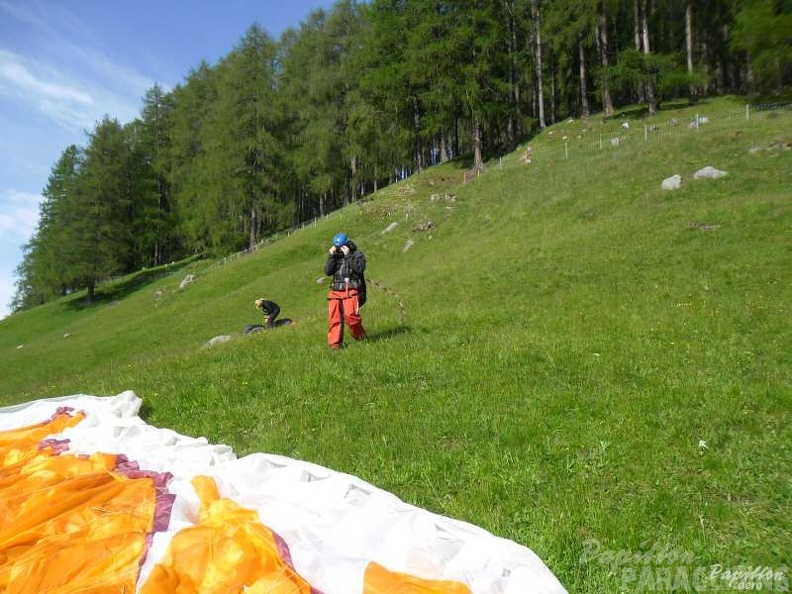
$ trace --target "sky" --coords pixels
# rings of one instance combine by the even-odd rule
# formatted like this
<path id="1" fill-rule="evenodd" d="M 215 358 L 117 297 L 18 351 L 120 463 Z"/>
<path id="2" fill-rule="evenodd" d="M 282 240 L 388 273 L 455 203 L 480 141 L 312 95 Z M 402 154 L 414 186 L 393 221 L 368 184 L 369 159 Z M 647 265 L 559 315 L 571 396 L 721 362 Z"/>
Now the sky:
<path id="1" fill-rule="evenodd" d="M 156 83 L 168 91 L 184 81 L 186 75 L 203 60 L 213 65 L 237 45 L 249 27 L 256 22 L 276 40 L 289 27 L 298 28 L 314 10 L 333 7 L 332 0 L 0 0 L 0 319 L 8 315 L 15 290 L 15 271 L 23 257 L 22 246 L 29 241 L 36 229 L 42 192 L 54 165 L 69 145 L 87 146 L 87 135 L 106 114 L 125 124 L 140 115 L 144 93 Z"/>

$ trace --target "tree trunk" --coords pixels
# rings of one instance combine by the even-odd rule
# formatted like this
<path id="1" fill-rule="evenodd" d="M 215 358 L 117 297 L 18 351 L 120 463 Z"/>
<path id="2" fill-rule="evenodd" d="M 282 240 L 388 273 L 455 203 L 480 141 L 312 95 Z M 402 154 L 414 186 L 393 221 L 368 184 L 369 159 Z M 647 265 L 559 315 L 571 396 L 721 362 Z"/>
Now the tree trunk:
<path id="1" fill-rule="evenodd" d="M 641 12 L 639 6 L 639 0 L 634 0 L 633 3 L 634 27 L 634 39 L 636 50 L 641 53 L 643 53 L 642 44 L 641 21 L 640 16 Z M 646 103 L 645 88 L 643 84 L 639 84 L 637 90 L 636 89 L 638 95 L 637 100 L 638 103 Z"/>
<path id="2" fill-rule="evenodd" d="M 531 9 L 535 27 L 535 54 L 536 70 L 537 92 L 537 103 L 539 118 L 539 124 L 541 129 L 547 128 L 544 110 L 543 87 L 543 73 L 542 52 L 541 29 L 539 4 L 539 0 L 532 0 Z"/>
<path id="3" fill-rule="evenodd" d="M 459 125 L 459 118 L 456 114 L 454 117 L 453 139 L 453 148 L 454 156 L 458 156 L 460 153 Z"/>
<path id="4" fill-rule="evenodd" d="M 357 182 L 357 174 L 358 170 L 357 163 L 357 158 L 354 154 L 350 159 L 350 189 L 351 199 L 353 202 L 357 200 L 359 190 Z"/>
<path id="5" fill-rule="evenodd" d="M 248 249 L 252 251 L 255 247 L 257 242 L 256 237 L 256 223 L 257 221 L 256 210 L 254 206 L 251 206 L 250 219 L 250 228 Z"/>
<path id="6" fill-rule="evenodd" d="M 550 99 L 550 122 L 551 124 L 557 121 L 557 103 L 558 99 L 557 96 L 556 65 L 554 56 L 551 52 L 550 63 L 551 86 L 550 91 L 551 96 Z"/>
<path id="7" fill-rule="evenodd" d="M 605 117 L 612 117 L 614 113 L 613 101 L 609 85 L 609 70 L 610 66 L 609 61 L 608 26 L 608 20 L 607 7 L 604 0 L 600 2 L 600 24 L 598 34 L 598 38 L 600 46 L 601 59 L 601 63 L 603 71 L 602 92 L 603 100 L 603 109 Z"/>
<path id="8" fill-rule="evenodd" d="M 655 87 L 653 78 L 654 74 L 650 68 L 648 68 L 646 84 L 646 96 L 649 116 L 656 115 L 658 108 L 655 93 Z M 648 25 L 648 13 L 650 8 L 647 4 L 647 0 L 641 0 L 642 16 L 642 37 L 644 53 L 646 56 L 650 56 L 650 41 Z"/>
<path id="9" fill-rule="evenodd" d="M 517 121 L 520 111 L 520 91 L 517 74 L 517 55 L 518 51 L 517 36 L 517 29 L 514 14 L 514 2 L 505 2 L 508 13 L 508 30 L 509 34 L 508 49 L 510 59 L 509 62 L 509 81 L 510 89 L 509 94 L 511 105 L 507 119 L 507 138 L 510 146 L 515 143 L 518 135 L 517 129 L 518 125 Z"/>
<path id="10" fill-rule="evenodd" d="M 578 39 L 579 70 L 581 97 L 581 117 L 590 117 L 590 108 L 588 98 L 588 93 L 586 79 L 585 52 L 582 37 L 581 35 Z"/>
<path id="11" fill-rule="evenodd" d="M 415 152 L 414 159 L 417 172 L 421 172 L 424 168 L 423 144 L 421 139 L 420 130 L 420 112 L 418 99 L 414 97 L 413 100 L 413 110 L 415 133 L 415 144 L 414 148 Z"/>
<path id="12" fill-rule="evenodd" d="M 474 169 L 483 170 L 484 164 L 482 154 L 482 133 L 480 120 L 477 117 L 474 124 Z"/>
<path id="13" fill-rule="evenodd" d="M 685 28 L 686 36 L 687 70 L 688 73 L 691 78 L 691 83 L 689 89 L 689 93 L 691 102 L 696 100 L 695 99 L 697 92 L 696 88 L 692 81 L 693 71 L 693 30 L 692 15 L 693 11 L 692 0 L 686 0 L 685 9 Z"/>

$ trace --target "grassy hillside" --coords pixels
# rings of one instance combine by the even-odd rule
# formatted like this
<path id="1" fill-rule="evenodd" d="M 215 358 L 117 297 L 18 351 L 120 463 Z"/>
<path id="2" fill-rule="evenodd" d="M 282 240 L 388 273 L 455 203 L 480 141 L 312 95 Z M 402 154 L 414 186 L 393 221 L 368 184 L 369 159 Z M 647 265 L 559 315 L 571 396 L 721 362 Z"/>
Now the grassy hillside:
<path id="1" fill-rule="evenodd" d="M 604 555 L 581 557 L 595 539 L 604 551 L 639 553 L 654 548 L 687 555 L 686 569 L 714 564 L 778 567 L 789 562 L 792 438 L 790 418 L 792 159 L 792 112 L 753 112 L 747 120 L 738 101 L 722 100 L 690 108 L 670 109 L 651 119 L 560 123 L 532 141 L 533 163 L 521 162 L 526 147 L 491 163 L 482 177 L 462 186 L 463 163 L 448 164 L 426 171 L 256 252 L 224 264 L 193 261 L 104 286 L 101 303 L 86 308 L 77 295 L 0 321 L 0 405 L 71 393 L 114 394 L 130 388 L 143 398 L 147 422 L 231 445 L 240 456 L 261 450 L 296 457 L 360 476 L 416 505 L 473 523 L 533 548 L 571 592 L 629 592 L 624 570 L 642 570 L 635 560 L 610 565 Z M 325 346 L 327 283 L 318 283 L 330 238 L 344 229 L 368 255 L 370 278 L 377 282 L 362 313 L 370 339 L 333 353 Z M 261 321 L 252 301 L 261 295 L 276 301 L 295 326 L 242 337 L 243 326 Z M 729 173 L 721 179 L 693 180 L 693 173 L 708 164 Z M 680 190 L 662 191 L 660 182 L 675 173 L 684 178 Z M 235 336 L 228 344 L 202 348 L 209 339 L 222 333 Z M 699 112 L 710 120 L 695 131 L 686 125 Z M 181 291 L 178 284 L 189 273 L 197 280 Z"/>

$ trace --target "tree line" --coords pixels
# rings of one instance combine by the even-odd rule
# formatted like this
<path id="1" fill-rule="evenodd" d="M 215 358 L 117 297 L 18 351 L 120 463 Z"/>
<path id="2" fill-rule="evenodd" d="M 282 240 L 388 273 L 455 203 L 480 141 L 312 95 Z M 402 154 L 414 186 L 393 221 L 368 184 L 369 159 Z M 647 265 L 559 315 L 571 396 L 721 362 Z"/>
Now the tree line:
<path id="1" fill-rule="evenodd" d="M 90 301 L 100 280 L 196 254 L 220 255 L 255 246 L 266 235 L 324 214 L 424 167 L 462 156 L 476 167 L 554 122 L 570 117 L 612 116 L 617 107 L 641 103 L 652 116 L 666 99 L 730 93 L 779 94 L 792 86 L 792 0 L 398 0 L 340 0 L 331 9 L 312 12 L 298 29 L 289 29 L 277 41 L 254 23 L 231 51 L 214 65 L 203 62 L 186 74 L 183 82 L 168 92 L 157 84 L 145 92 L 139 117 L 125 125 L 107 114 L 88 135 L 86 146 L 68 146 L 53 166 L 43 194 L 38 225 L 17 270 L 17 290 L 12 306 L 15 312 L 85 288 Z"/>

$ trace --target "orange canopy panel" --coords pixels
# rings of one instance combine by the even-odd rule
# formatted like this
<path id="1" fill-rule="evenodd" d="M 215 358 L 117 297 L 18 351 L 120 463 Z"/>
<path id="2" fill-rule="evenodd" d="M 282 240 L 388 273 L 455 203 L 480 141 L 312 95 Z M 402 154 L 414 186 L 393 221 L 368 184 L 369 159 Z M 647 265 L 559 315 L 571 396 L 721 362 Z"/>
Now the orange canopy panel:
<path id="1" fill-rule="evenodd" d="M 397 572 L 393 572 L 375 562 L 370 562 L 366 569 L 364 585 L 364 594 L 472 594 L 470 589 L 464 584 L 452 581 L 430 580 L 420 578 Z"/>
<path id="2" fill-rule="evenodd" d="M 168 594 L 567 594 L 556 578 L 531 550 L 474 526 L 414 507 L 362 480 L 306 462 L 264 453 L 237 458 L 229 448 L 150 426 L 137 416 L 141 401 L 130 391 L 109 398 L 82 395 L 38 401 L 0 409 L 0 594 L 116 594 L 121 593 Z"/>

